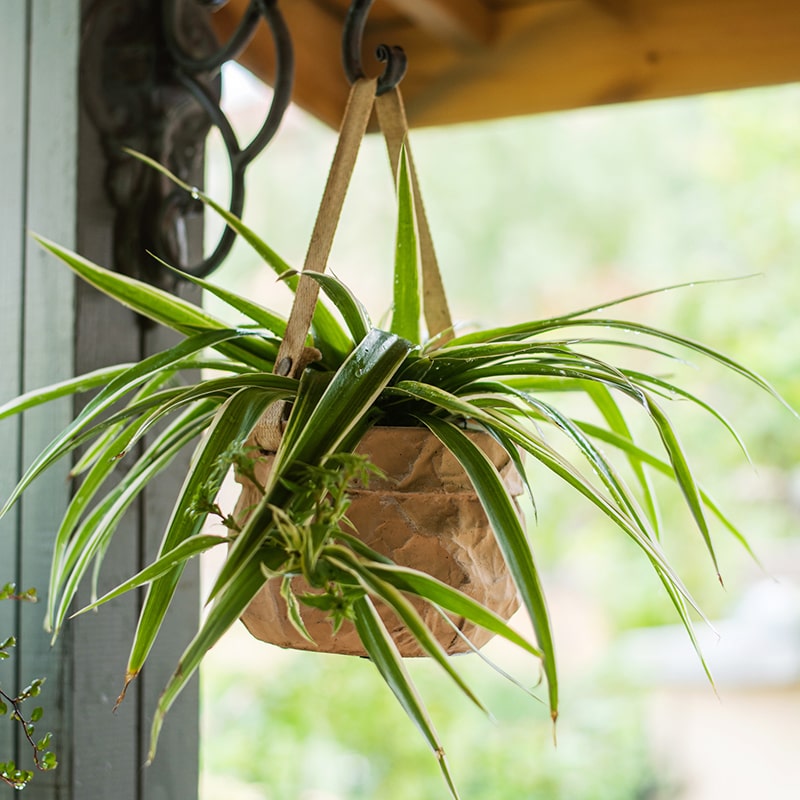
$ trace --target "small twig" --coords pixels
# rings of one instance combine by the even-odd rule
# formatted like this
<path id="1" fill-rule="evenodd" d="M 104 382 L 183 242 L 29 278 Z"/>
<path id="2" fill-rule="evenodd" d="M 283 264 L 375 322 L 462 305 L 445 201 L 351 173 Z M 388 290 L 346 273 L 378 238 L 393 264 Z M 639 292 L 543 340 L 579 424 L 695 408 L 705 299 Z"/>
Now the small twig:
<path id="1" fill-rule="evenodd" d="M 39 695 L 44 678 L 36 678 L 16 696 L 11 696 L 0 688 L 0 715 L 6 715 L 11 708 L 9 719 L 19 724 L 32 750 L 34 766 L 38 771 L 48 771 L 54 769 L 58 763 L 55 753 L 47 749 L 53 735 L 49 732 L 37 741 L 34 737 L 35 728 L 33 724 L 41 718 L 43 711 L 41 707 L 35 707 L 28 718 L 23 715 L 22 704 L 28 699 Z M 34 773 L 29 770 L 20 769 L 12 760 L 0 763 L 0 781 L 18 790 L 24 789 L 33 778 Z M 15 584 L 7 583 L 0 591 L 0 600 L 7 599 L 32 602 L 37 602 L 36 592 L 33 588 L 23 593 L 17 593 Z M 5 659 L 9 657 L 9 650 L 17 645 L 15 638 L 11 636 L 0 644 L 0 658 Z"/>

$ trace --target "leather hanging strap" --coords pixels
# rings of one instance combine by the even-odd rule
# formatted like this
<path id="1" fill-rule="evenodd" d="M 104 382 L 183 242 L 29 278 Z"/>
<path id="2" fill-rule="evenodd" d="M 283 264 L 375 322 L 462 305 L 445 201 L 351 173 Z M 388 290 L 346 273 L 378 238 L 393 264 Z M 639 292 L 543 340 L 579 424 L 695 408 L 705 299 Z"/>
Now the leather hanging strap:
<path id="1" fill-rule="evenodd" d="M 353 84 L 345 111 L 334 156 L 306 255 L 303 271 L 324 272 L 359 149 L 365 134 L 374 103 L 377 80 L 363 78 Z M 319 354 L 304 345 L 310 329 L 319 291 L 319 284 L 312 279 L 304 278 L 301 272 L 285 333 L 276 358 L 274 371 L 278 374 L 298 377 L 309 363 Z M 285 404 L 281 402 L 270 405 L 254 428 L 252 437 L 259 448 L 270 453 L 276 451 L 282 434 L 282 417 Z"/>
<path id="2" fill-rule="evenodd" d="M 303 272 L 324 272 L 340 217 L 342 208 L 361 142 L 364 137 L 375 99 L 377 80 L 364 78 L 353 84 L 345 111 L 338 142 L 306 256 Z M 305 340 L 310 328 L 319 291 L 319 284 L 312 279 L 303 279 L 301 273 L 285 334 L 275 362 L 275 373 L 298 377 Z"/>
<path id="3" fill-rule="evenodd" d="M 452 338 L 452 324 L 441 277 L 408 143 L 408 126 L 401 95 L 396 88 L 376 98 L 377 80 L 363 78 L 353 84 L 345 111 L 338 142 L 306 256 L 303 272 L 324 272 L 361 142 L 364 137 L 373 106 L 386 141 L 393 173 L 397 174 L 402 150 L 405 145 L 412 186 L 419 239 L 424 314 L 430 337 L 438 336 L 441 343 Z M 301 273 L 286 329 L 275 363 L 276 374 L 298 377 L 319 353 L 305 346 L 319 292 L 319 284 Z M 253 431 L 253 440 L 263 451 L 276 451 L 281 438 L 284 403 L 275 403 L 267 409 Z"/>

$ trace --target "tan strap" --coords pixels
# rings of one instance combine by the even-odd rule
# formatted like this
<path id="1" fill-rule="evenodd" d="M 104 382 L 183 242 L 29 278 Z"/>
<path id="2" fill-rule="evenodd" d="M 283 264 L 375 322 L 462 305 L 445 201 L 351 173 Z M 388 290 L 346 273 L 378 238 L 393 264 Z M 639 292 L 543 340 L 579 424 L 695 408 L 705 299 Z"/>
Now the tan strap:
<path id="1" fill-rule="evenodd" d="M 338 141 L 302 271 L 324 272 L 357 156 L 374 105 L 385 138 L 393 174 L 397 175 L 402 148 L 405 144 L 413 193 L 420 251 L 423 305 L 429 336 L 438 336 L 442 343 L 452 338 L 452 323 L 430 231 L 408 142 L 408 125 L 401 95 L 396 88 L 376 98 L 377 80 L 364 78 L 353 84 L 343 118 Z M 275 363 L 275 373 L 298 377 L 318 353 L 305 345 L 319 293 L 319 283 L 304 277 L 301 272 L 286 330 Z M 253 431 L 254 442 L 263 450 L 272 451 L 277 449 L 282 433 L 282 419 L 285 403 L 274 403 L 264 413 Z"/>
<path id="2" fill-rule="evenodd" d="M 364 137 L 375 99 L 377 80 L 363 78 L 353 84 L 345 111 L 337 146 L 309 245 L 303 271 L 324 272 L 340 217 L 343 204 L 361 142 Z M 305 341 L 310 328 L 319 291 L 319 284 L 311 279 L 304 279 L 301 274 L 285 333 L 275 363 L 275 373 L 297 376 Z"/>
<path id="3" fill-rule="evenodd" d="M 377 80 L 364 78 L 353 84 L 345 111 L 335 152 L 307 252 L 303 271 L 324 272 L 361 142 L 364 137 L 374 103 Z M 276 358 L 274 371 L 278 374 L 298 377 L 309 363 L 319 357 L 319 353 L 304 345 L 311 325 L 319 291 L 319 284 L 312 279 L 304 278 L 301 273 L 285 333 Z M 260 449 L 270 452 L 276 451 L 281 440 L 285 403 L 277 402 L 268 407 L 255 427 L 251 438 Z"/>
<path id="4" fill-rule="evenodd" d="M 453 327 L 442 280 L 424 207 L 408 140 L 408 125 L 402 97 L 397 87 L 375 98 L 375 107 L 379 124 L 385 138 L 393 174 L 397 176 L 403 143 L 405 146 L 413 193 L 419 240 L 424 314 L 430 338 L 440 334 L 439 342 L 443 343 L 453 337 Z"/>

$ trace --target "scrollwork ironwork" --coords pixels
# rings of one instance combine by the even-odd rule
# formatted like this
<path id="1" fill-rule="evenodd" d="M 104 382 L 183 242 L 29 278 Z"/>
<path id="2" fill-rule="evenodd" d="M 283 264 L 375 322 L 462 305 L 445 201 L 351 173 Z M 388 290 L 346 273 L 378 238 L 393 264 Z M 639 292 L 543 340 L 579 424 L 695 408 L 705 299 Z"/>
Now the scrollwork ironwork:
<path id="1" fill-rule="evenodd" d="M 362 60 L 363 37 L 367 19 L 374 0 L 353 0 L 348 9 L 344 25 L 342 43 L 342 57 L 345 73 L 351 84 L 365 76 Z M 407 71 L 407 59 L 402 47 L 382 44 L 377 48 L 376 55 L 377 59 L 387 65 L 377 83 L 377 94 L 382 94 L 396 87 L 401 81 Z"/>
<path id="2" fill-rule="evenodd" d="M 186 231 L 202 219 L 201 204 L 125 152 L 123 148 L 138 150 L 165 165 L 182 179 L 193 184 L 202 180 L 205 138 L 212 127 L 218 128 L 229 162 L 231 191 L 229 210 L 240 216 L 244 205 L 246 169 L 274 136 L 291 98 L 294 64 L 290 35 L 276 0 L 252 0 L 232 37 L 221 45 L 210 30 L 209 9 L 224 4 L 224 0 L 96 0 L 84 18 L 81 76 L 84 105 L 99 135 L 108 160 L 106 187 L 116 211 L 114 252 L 118 270 L 163 285 L 173 280 L 146 255 L 147 249 L 191 275 L 203 278 L 223 263 L 236 237 L 226 225 L 212 253 L 191 264 Z M 244 50 L 262 21 L 270 28 L 276 54 L 276 78 L 271 106 L 258 133 L 243 147 L 220 106 L 222 65 Z"/>

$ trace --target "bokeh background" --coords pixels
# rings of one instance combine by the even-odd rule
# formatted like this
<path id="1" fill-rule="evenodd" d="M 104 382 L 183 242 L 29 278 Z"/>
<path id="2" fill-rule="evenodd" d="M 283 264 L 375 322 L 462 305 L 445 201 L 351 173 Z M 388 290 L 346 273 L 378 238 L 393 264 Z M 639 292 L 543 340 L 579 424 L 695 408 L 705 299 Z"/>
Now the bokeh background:
<path id="1" fill-rule="evenodd" d="M 546 709 L 470 656 L 459 660 L 497 720 L 487 720 L 456 695 L 431 663 L 411 664 L 446 747 L 464 800 L 641 800 L 737 800 L 757 796 L 772 800 L 794 800 L 800 785 L 800 524 L 800 423 L 783 405 L 743 380 L 695 360 L 674 366 L 683 382 L 730 418 L 749 448 L 749 462 L 723 428 L 677 401 L 668 408 L 703 484 L 749 538 L 760 565 L 723 529 L 715 529 L 724 589 L 674 493 L 663 496 L 664 547 L 715 626 L 697 625 L 717 686 L 709 685 L 655 575 L 632 543 L 540 469 L 532 472 L 539 516 L 528 527 L 552 605 L 563 700 L 556 747 Z M 789 86 L 414 131 L 411 141 L 453 316 L 468 323 L 501 324 L 552 315 L 670 284 L 713 280 L 631 303 L 618 312 L 720 348 L 767 378 L 795 409 L 800 404 L 800 86 Z M 203 800 L 430 800 L 447 796 L 435 760 L 367 660 L 282 651 L 253 641 L 239 625 L 210 653 L 202 672 Z M 274 141 L 249 172 L 245 220 L 286 259 L 300 269 L 337 134 L 294 108 Z M 383 141 L 375 135 L 364 143 L 329 268 L 358 292 L 378 320 L 390 305 L 394 196 Z M 213 278 L 276 309 L 289 309 L 289 296 L 244 245 Z M 234 66 L 225 75 L 226 105 L 243 139 L 256 130 L 269 102 L 269 90 Z M 535 664 L 494 641 L 486 651 L 528 686 L 536 680 Z M 209 190 L 223 201 L 228 191 L 222 147 L 213 142 L 209 154 Z M 219 225 L 209 220 L 210 240 Z"/>

